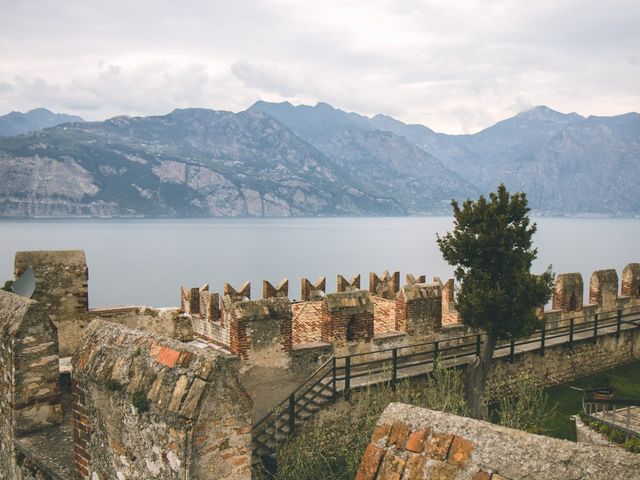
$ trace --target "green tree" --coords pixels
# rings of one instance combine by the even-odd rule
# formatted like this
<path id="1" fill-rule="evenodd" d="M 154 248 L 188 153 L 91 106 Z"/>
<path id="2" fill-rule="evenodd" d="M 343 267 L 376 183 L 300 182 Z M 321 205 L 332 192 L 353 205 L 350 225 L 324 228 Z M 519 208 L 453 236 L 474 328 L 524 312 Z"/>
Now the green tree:
<path id="1" fill-rule="evenodd" d="M 485 381 L 490 369 L 496 344 L 499 339 L 526 337 L 542 325 L 535 309 L 549 301 L 554 277 L 550 266 L 541 276 L 530 274 L 531 265 L 538 252 L 532 246 L 532 237 L 536 230 L 536 224 L 530 222 L 526 197 L 524 193 L 510 194 L 502 183 L 496 192 L 489 195 L 489 201 L 482 195 L 477 201 L 467 200 L 461 206 L 454 200 L 452 204 L 454 216 L 454 230 L 436 239 L 445 260 L 455 267 L 455 276 L 460 284 L 456 304 L 461 320 L 472 328 L 482 330 L 486 333 L 479 359 L 470 365 L 467 371 L 466 396 L 472 415 L 476 418 L 483 418 Z"/>

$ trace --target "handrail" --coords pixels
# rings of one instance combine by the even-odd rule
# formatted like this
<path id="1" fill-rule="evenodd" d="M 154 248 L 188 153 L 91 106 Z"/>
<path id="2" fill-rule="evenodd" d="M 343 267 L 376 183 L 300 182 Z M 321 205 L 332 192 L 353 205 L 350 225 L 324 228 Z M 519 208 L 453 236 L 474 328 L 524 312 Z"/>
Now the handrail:
<path id="1" fill-rule="evenodd" d="M 330 357 L 271 410 L 254 424 L 254 433 L 264 431 L 273 426 L 279 432 L 283 433 L 281 421 L 289 414 L 288 422 L 291 433 L 295 427 L 296 410 L 301 411 L 314 399 L 329 388 L 335 396 L 337 381 L 344 382 L 344 395 L 348 398 L 352 379 L 383 372 L 389 368 L 373 367 L 391 361 L 392 369 L 390 382 L 394 388 L 397 380 L 397 372 L 401 369 L 431 364 L 440 356 L 447 359 L 479 354 L 484 334 L 479 332 L 456 337 L 382 349 L 378 350 Z M 576 317 L 545 323 L 528 337 L 516 340 L 512 338 L 503 339 L 495 346 L 495 351 L 509 349 L 510 362 L 513 362 L 516 347 L 540 342 L 540 355 L 544 355 L 546 340 L 563 337 L 568 339 L 560 344 L 568 343 L 571 349 L 576 341 L 595 340 L 600 336 L 613 334 L 620 335 L 622 325 L 632 324 L 635 328 L 640 327 L 640 318 L 628 319 L 630 315 L 640 314 L 640 305 L 603 312 L 594 312 L 593 319 L 575 323 Z M 591 400 L 584 399 L 584 403 L 595 403 L 607 405 L 640 406 L 640 401 L 632 400 Z M 326 378 L 330 381 L 310 399 L 304 397 Z M 366 356 L 379 358 L 353 363 L 352 359 Z M 410 361 L 409 359 L 421 355 L 427 356 L 424 360 Z M 591 332 L 592 336 L 583 336 L 583 332 Z M 264 424 L 271 417 L 273 422 Z M 617 327 L 614 333 L 609 327 Z M 441 348 L 442 343 L 448 345 Z M 303 405 L 298 404 L 307 400 Z M 465 341 L 474 338 L 471 342 Z M 308 384 L 315 379 L 312 385 Z M 427 347 L 417 351 L 421 347 Z"/>

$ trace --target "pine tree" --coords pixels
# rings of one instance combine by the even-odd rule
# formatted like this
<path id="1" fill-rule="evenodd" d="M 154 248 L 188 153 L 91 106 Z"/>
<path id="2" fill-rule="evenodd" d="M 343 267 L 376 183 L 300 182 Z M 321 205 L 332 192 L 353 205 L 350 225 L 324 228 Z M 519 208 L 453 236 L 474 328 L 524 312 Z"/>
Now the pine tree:
<path id="1" fill-rule="evenodd" d="M 476 418 L 481 418 L 484 411 L 484 392 L 486 378 L 490 370 L 496 343 L 499 339 L 524 337 L 541 327 L 542 321 L 537 314 L 537 308 L 547 303 L 550 297 L 554 277 L 550 267 L 541 275 L 533 275 L 530 271 L 533 260 L 537 257 L 537 250 L 532 245 L 532 237 L 536 230 L 536 224 L 530 222 L 526 197 L 524 193 L 510 194 L 502 183 L 496 193 L 490 193 L 488 202 L 482 195 L 476 202 L 469 199 L 460 206 L 456 201 L 452 201 L 454 216 L 454 230 L 436 239 L 445 260 L 455 267 L 455 276 L 461 287 L 457 293 L 456 305 L 462 322 L 474 329 L 482 330 L 486 333 L 479 360 L 470 365 L 467 372 L 466 396 L 472 415 Z"/>

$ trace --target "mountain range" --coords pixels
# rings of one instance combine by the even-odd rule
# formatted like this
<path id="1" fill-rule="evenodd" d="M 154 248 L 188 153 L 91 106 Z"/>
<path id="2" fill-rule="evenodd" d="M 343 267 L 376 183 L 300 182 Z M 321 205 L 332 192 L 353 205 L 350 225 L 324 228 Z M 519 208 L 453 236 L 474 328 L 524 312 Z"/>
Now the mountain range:
<path id="1" fill-rule="evenodd" d="M 101 122 L 84 122 L 78 117 L 60 116 L 39 108 L 20 117 L 15 112 L 0 118 L 0 167 L 0 216 L 151 216 L 156 217 L 374 215 L 398 215 L 451 214 L 450 199 L 461 200 L 494 190 L 503 181 L 511 191 L 526 191 L 532 208 L 540 214 L 569 215 L 640 215 L 640 114 L 632 113 L 611 117 L 584 117 L 574 113 L 564 114 L 545 107 L 536 107 L 469 136 L 440 134 L 423 125 L 409 125 L 384 115 L 368 116 L 345 112 L 322 102 L 314 106 L 260 102 L 240 113 L 202 109 L 176 110 L 164 116 L 117 117 Z"/>
<path id="2" fill-rule="evenodd" d="M 81 117 L 73 115 L 54 113 L 44 108 L 36 108 L 25 113 L 14 111 L 8 114 L 0 116 L 0 137 L 4 137 L 13 136 L 54 126 L 65 123 L 74 122 L 85 122 Z"/>

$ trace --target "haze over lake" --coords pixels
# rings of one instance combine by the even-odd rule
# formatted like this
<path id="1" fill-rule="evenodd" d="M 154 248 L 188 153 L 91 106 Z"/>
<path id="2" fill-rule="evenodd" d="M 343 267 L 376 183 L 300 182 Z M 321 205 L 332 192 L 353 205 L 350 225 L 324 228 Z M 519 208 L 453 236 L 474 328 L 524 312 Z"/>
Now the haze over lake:
<path id="1" fill-rule="evenodd" d="M 282 278 L 290 278 L 290 298 L 299 298 L 299 279 L 305 276 L 314 282 L 319 276 L 326 275 L 328 291 L 335 291 L 335 278 L 338 273 L 348 277 L 361 272 L 363 289 L 368 286 L 368 272 L 400 271 L 403 282 L 406 273 L 440 276 L 444 280 L 452 276 L 452 268 L 443 261 L 436 243 L 436 232 L 443 233 L 452 228 L 452 219 L 447 217 L 400 217 L 396 218 L 178 219 L 152 220 L 0 220 L 0 277 L 2 281 L 13 278 L 13 257 L 17 250 L 82 249 L 86 251 L 89 268 L 89 298 L 91 307 L 130 304 L 174 307 L 179 302 L 179 286 L 198 286 L 208 282 L 213 291 L 221 291 L 225 280 L 237 287 L 246 280 L 252 281 L 252 299 L 260 298 L 263 278 L 277 284 Z M 539 253 L 533 272 L 541 272 L 551 263 L 556 273 L 581 272 L 587 288 L 591 271 L 615 267 L 619 275 L 626 264 L 639 261 L 640 220 L 633 219 L 537 218 L 538 231 L 534 237 Z"/>

